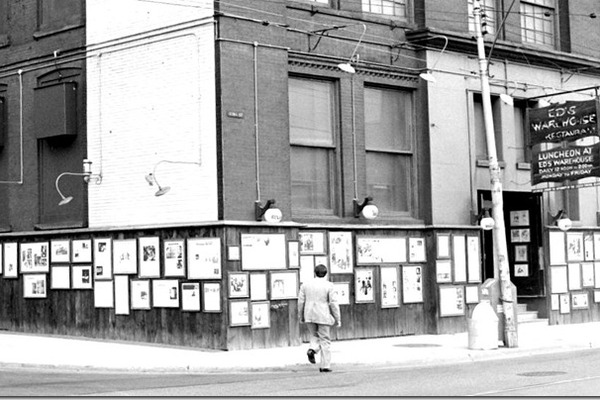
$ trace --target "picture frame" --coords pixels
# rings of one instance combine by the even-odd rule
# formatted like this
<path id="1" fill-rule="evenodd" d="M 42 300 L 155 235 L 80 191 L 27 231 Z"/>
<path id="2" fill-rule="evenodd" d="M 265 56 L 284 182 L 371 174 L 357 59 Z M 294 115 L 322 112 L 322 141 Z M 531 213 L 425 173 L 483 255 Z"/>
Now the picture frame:
<path id="1" fill-rule="evenodd" d="M 202 311 L 208 313 L 222 313 L 221 300 L 221 286 L 220 282 L 202 282 Z"/>
<path id="2" fill-rule="evenodd" d="M 113 275 L 112 270 L 112 238 L 95 238 L 93 241 L 93 254 L 94 280 L 112 280 Z"/>
<path id="3" fill-rule="evenodd" d="M 559 311 L 560 307 L 560 302 L 559 295 L 557 294 L 552 294 L 551 297 L 551 311 Z"/>
<path id="4" fill-rule="evenodd" d="M 181 282 L 181 305 L 182 311 L 193 312 L 201 312 L 201 301 L 200 282 Z"/>
<path id="5" fill-rule="evenodd" d="M 94 294 L 94 308 L 114 308 L 114 288 L 113 279 L 109 280 L 95 281 L 93 286 Z"/>
<path id="6" fill-rule="evenodd" d="M 300 269 L 300 242 L 297 240 L 291 240 L 287 242 L 288 254 L 288 268 L 293 269 Z"/>
<path id="7" fill-rule="evenodd" d="M 299 284 L 298 283 L 298 272 L 294 270 L 290 270 L 286 271 L 269 271 L 270 279 L 270 296 L 271 300 L 294 299 L 298 297 Z"/>
<path id="8" fill-rule="evenodd" d="M 581 265 L 578 263 L 570 263 L 567 265 L 568 275 L 568 290 L 578 290 L 582 289 L 581 270 Z"/>
<path id="9" fill-rule="evenodd" d="M 450 259 L 450 233 L 436 233 L 436 251 L 437 259 Z"/>
<path id="10" fill-rule="evenodd" d="M 2 243 L 0 243 L 0 275 L 3 275 L 3 264 L 4 258 L 3 251 L 4 247 Z"/>
<path id="11" fill-rule="evenodd" d="M 513 211 L 510 211 L 510 226 L 529 226 L 529 211 L 527 210 L 517 210 Z"/>
<path id="12" fill-rule="evenodd" d="M 350 296 L 350 282 L 333 282 L 334 288 L 335 293 L 336 291 L 336 296 L 338 305 L 351 305 Z"/>
<path id="13" fill-rule="evenodd" d="M 262 301 L 258 302 L 251 302 L 251 329 L 263 329 L 270 328 L 270 301 Z"/>
<path id="14" fill-rule="evenodd" d="M 115 308 L 115 315 L 130 315 L 130 291 L 129 275 L 114 275 L 114 286 Z"/>
<path id="15" fill-rule="evenodd" d="M 52 263 L 70 263 L 71 259 L 70 251 L 71 247 L 70 240 L 66 239 L 67 240 L 51 240 L 50 243 L 51 254 L 50 261 Z"/>
<path id="16" fill-rule="evenodd" d="M 315 262 L 314 256 L 310 255 L 304 255 L 300 257 L 300 266 L 299 275 L 300 283 L 306 282 L 314 278 L 314 274 Z"/>
<path id="17" fill-rule="evenodd" d="M 440 260 L 436 260 L 436 283 L 452 283 L 452 263 L 450 259 L 442 259 Z"/>
<path id="18" fill-rule="evenodd" d="M 250 273 L 249 279 L 250 291 L 250 299 L 253 301 L 257 301 L 268 300 L 268 299 L 267 273 Z"/>
<path id="19" fill-rule="evenodd" d="M 584 233 L 584 237 L 583 241 L 584 245 L 584 260 L 586 261 L 590 261 L 594 260 L 595 257 L 594 252 L 594 238 L 592 233 Z"/>
<path id="20" fill-rule="evenodd" d="M 241 269 L 250 271 L 255 270 L 281 270 L 286 269 L 288 261 L 287 258 L 287 247 L 285 234 L 241 234 L 240 240 L 241 246 Z"/>
<path id="21" fill-rule="evenodd" d="M 468 235 L 466 236 L 467 256 L 467 267 L 468 283 L 480 283 L 482 279 L 481 274 L 481 253 L 479 236 Z"/>
<path id="22" fill-rule="evenodd" d="M 595 285 L 595 272 L 594 263 L 592 262 L 583 262 L 585 263 L 581 263 L 581 269 L 582 287 L 594 287 Z"/>
<path id="23" fill-rule="evenodd" d="M 180 304 L 179 281 L 176 279 L 152 279 L 152 308 L 179 308 Z"/>
<path id="24" fill-rule="evenodd" d="M 561 231 L 549 231 L 549 257 L 550 265 L 561 265 L 566 264 L 566 256 L 565 237 L 565 233 Z"/>
<path id="25" fill-rule="evenodd" d="M 514 277 L 529 277 L 529 264 L 525 264 L 522 263 L 518 264 L 514 264 Z"/>
<path id="26" fill-rule="evenodd" d="M 439 300 L 440 304 L 439 308 L 441 317 L 464 316 L 466 308 L 465 301 L 464 286 L 443 285 L 438 288 L 439 292 Z"/>
<path id="27" fill-rule="evenodd" d="M 570 297 L 568 293 L 564 294 L 560 294 L 559 296 L 560 304 L 559 313 L 562 314 L 566 314 L 570 313 Z"/>
<path id="28" fill-rule="evenodd" d="M 475 304 L 479 303 L 479 286 L 467 285 L 465 288 L 465 296 L 466 304 Z"/>
<path id="29" fill-rule="evenodd" d="M 382 266 L 380 269 L 380 280 L 381 308 L 394 308 L 400 306 L 400 293 L 399 270 L 398 266 Z"/>
<path id="30" fill-rule="evenodd" d="M 319 265 L 323 265 L 328 268 L 329 273 L 328 271 L 327 279 L 330 277 L 329 260 L 328 256 L 320 255 L 318 256 L 313 256 L 314 258 L 314 262 L 315 266 Z"/>
<path id="31" fill-rule="evenodd" d="M 374 268 L 366 268 L 355 268 L 355 303 L 375 303 L 374 290 Z"/>
<path id="32" fill-rule="evenodd" d="M 594 290 L 594 303 L 600 303 L 600 290 Z"/>
<path id="33" fill-rule="evenodd" d="M 247 272 L 228 272 L 228 278 L 229 298 L 244 298 L 249 297 L 250 290 L 249 273 Z"/>
<path id="34" fill-rule="evenodd" d="M 426 262 L 425 242 L 425 238 L 421 237 L 408 237 L 409 250 L 409 254 L 408 261 L 411 262 Z"/>
<path id="35" fill-rule="evenodd" d="M 329 232 L 329 258 L 330 274 L 352 274 L 354 269 L 352 232 Z"/>
<path id="36" fill-rule="evenodd" d="M 137 263 L 137 243 L 136 239 L 118 239 L 113 241 L 113 275 L 122 274 L 138 274 Z"/>
<path id="37" fill-rule="evenodd" d="M 550 291 L 554 294 L 567 293 L 569 289 L 568 288 L 568 278 L 567 265 L 561 266 L 550 266 Z"/>
<path id="38" fill-rule="evenodd" d="M 81 290 L 86 290 L 93 289 L 93 274 L 92 265 L 71 265 L 71 280 L 72 278 L 71 287 L 72 289 Z"/>
<path id="39" fill-rule="evenodd" d="M 587 292 L 583 292 L 581 293 L 571 293 L 571 307 L 573 310 L 580 309 L 588 309 L 589 307 L 589 297 Z"/>
<path id="40" fill-rule="evenodd" d="M 583 236 L 583 232 L 566 232 L 567 246 L 567 262 L 580 261 L 584 261 Z"/>
<path id="41" fill-rule="evenodd" d="M 227 256 L 228 261 L 240 261 L 240 247 L 238 246 L 227 246 Z"/>
<path id="42" fill-rule="evenodd" d="M 71 288 L 71 269 L 70 265 L 66 264 L 62 265 L 57 264 L 55 265 L 51 265 L 50 278 L 50 287 L 52 290 L 69 289 Z"/>
<path id="43" fill-rule="evenodd" d="M 151 310 L 151 301 L 150 280 L 146 279 L 142 279 L 132 278 L 130 282 L 131 310 Z"/>
<path id="44" fill-rule="evenodd" d="M 407 262 L 407 242 L 406 237 L 373 237 L 365 236 L 356 238 L 357 256 L 357 265 L 366 265 L 391 263 L 396 264 Z"/>
<path id="45" fill-rule="evenodd" d="M 528 245 L 515 245 L 514 248 L 514 261 L 517 262 L 527 262 L 528 260 Z"/>
<path id="46" fill-rule="evenodd" d="M 221 238 L 187 238 L 187 277 L 189 280 L 222 279 L 221 244 Z"/>
<path id="47" fill-rule="evenodd" d="M 71 242 L 72 249 L 71 254 L 71 261 L 74 263 L 92 263 L 92 239 L 76 239 Z"/>
<path id="48" fill-rule="evenodd" d="M 164 240 L 163 245 L 164 273 L 164 277 L 186 277 L 185 243 L 185 239 L 173 239 L 171 240 Z"/>
<path id="49" fill-rule="evenodd" d="M 298 233 L 299 240 L 300 244 L 300 255 L 325 255 L 327 251 L 326 246 L 326 231 L 303 231 Z"/>
<path id="50" fill-rule="evenodd" d="M 402 265 L 402 299 L 404 304 L 415 303 L 423 303 L 423 266 L 419 265 Z"/>
<path id="51" fill-rule="evenodd" d="M 138 252 L 139 266 L 138 277 L 143 278 L 160 278 L 160 240 L 158 236 L 153 236 L 149 237 L 138 237 Z"/>
<path id="52" fill-rule="evenodd" d="M 594 250 L 594 260 L 600 261 L 600 232 L 593 232 Z"/>
<path id="53" fill-rule="evenodd" d="M 466 248 L 466 235 L 453 235 L 452 240 L 453 268 L 453 282 L 460 283 L 467 283 L 467 271 Z"/>
<path id="54" fill-rule="evenodd" d="M 250 314 L 250 302 L 247 300 L 230 300 L 229 303 L 229 327 L 249 326 L 251 325 Z"/>
<path id="55" fill-rule="evenodd" d="M 27 299 L 39 299 L 47 297 L 47 274 L 43 273 L 37 273 L 35 274 L 31 274 L 23 275 L 23 297 Z"/>
<path id="56" fill-rule="evenodd" d="M 22 243 L 20 246 L 20 271 L 22 274 L 33 273 L 39 274 L 40 273 L 49 273 L 49 242 L 38 242 L 36 243 Z"/>
<path id="57" fill-rule="evenodd" d="M 8 242 L 3 244 L 4 278 L 9 279 L 18 278 L 18 243 L 14 242 Z"/>
<path id="58" fill-rule="evenodd" d="M 596 288 L 600 289 L 600 262 L 595 261 L 594 264 L 594 288 Z"/>

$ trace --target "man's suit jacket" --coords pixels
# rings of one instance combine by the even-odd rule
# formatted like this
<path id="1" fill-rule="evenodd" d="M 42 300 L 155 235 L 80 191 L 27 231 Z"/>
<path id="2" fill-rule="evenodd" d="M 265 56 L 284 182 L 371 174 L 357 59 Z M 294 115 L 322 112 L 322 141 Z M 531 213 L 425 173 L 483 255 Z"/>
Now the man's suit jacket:
<path id="1" fill-rule="evenodd" d="M 337 301 L 333 283 L 330 282 L 323 278 L 318 277 L 302 284 L 299 295 L 298 304 L 299 317 L 301 322 L 314 323 L 328 325 L 333 325 L 341 321 L 340 309 Z"/>

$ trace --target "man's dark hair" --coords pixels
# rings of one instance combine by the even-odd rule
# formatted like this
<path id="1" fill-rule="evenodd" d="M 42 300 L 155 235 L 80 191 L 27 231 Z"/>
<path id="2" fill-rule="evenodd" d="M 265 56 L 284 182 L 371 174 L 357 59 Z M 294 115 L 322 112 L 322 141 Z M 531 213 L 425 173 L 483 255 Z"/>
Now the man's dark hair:
<path id="1" fill-rule="evenodd" d="M 318 265 L 314 267 L 316 268 L 314 269 L 315 273 L 316 276 L 321 278 L 327 275 L 327 268 L 325 265 L 321 264 Z"/>

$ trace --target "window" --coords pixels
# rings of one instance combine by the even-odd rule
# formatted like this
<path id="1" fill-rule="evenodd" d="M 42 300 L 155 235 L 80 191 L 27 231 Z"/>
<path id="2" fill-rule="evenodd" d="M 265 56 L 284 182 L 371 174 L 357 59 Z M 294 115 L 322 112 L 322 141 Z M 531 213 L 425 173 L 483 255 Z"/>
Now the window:
<path id="1" fill-rule="evenodd" d="M 368 195 L 372 195 L 381 211 L 411 213 L 412 209 L 412 199 L 414 187 L 413 176 L 413 97 L 411 92 L 381 88 L 367 87 L 365 91 L 365 134 L 366 168 Z"/>
<path id="2" fill-rule="evenodd" d="M 475 93 L 473 97 L 474 125 L 475 139 L 476 157 L 479 166 L 489 166 L 483 162 L 483 165 L 480 161 L 488 159 L 487 143 L 483 109 L 483 102 L 481 94 Z M 491 96 L 493 120 L 494 124 L 494 133 L 496 145 L 496 150 L 498 161 L 502 160 L 502 140 L 501 133 L 499 96 Z"/>
<path id="3" fill-rule="evenodd" d="M 406 18 L 407 16 L 407 0 L 362 0 L 362 10 L 369 13 L 380 14 L 399 17 Z"/>
<path id="4" fill-rule="evenodd" d="M 521 0 L 520 4 L 521 24 L 521 34 L 523 42 L 541 45 L 550 47 L 554 47 L 555 43 L 555 7 L 554 0 Z"/>
<path id="5" fill-rule="evenodd" d="M 563 197 L 564 207 L 566 211 L 569 218 L 574 221 L 580 221 L 579 193 L 579 189 L 575 188 L 576 189 L 567 189 L 563 190 Z"/>
<path id="6" fill-rule="evenodd" d="M 526 118 L 527 102 L 515 100 L 514 103 L 515 143 L 516 159 L 517 163 L 531 163 L 531 149 L 529 145 L 529 131 L 526 125 Z"/>
<path id="7" fill-rule="evenodd" d="M 496 8 L 495 4 L 496 0 L 481 0 L 480 4 L 482 8 L 482 23 L 485 22 L 486 30 L 483 34 L 487 33 L 493 36 L 496 30 Z M 474 4 L 474 0 L 468 0 L 468 24 L 470 32 L 475 32 L 475 19 L 473 13 Z"/>
<path id="8" fill-rule="evenodd" d="M 300 213 L 312 213 L 331 214 L 335 213 L 336 195 L 336 138 L 335 89 L 334 82 L 297 78 L 289 78 L 289 104 L 291 161 L 292 208 Z"/>
<path id="9" fill-rule="evenodd" d="M 64 28 L 69 26 L 78 25 L 83 22 L 83 6 L 81 0 L 38 0 L 38 22 L 40 30 L 54 30 Z"/>

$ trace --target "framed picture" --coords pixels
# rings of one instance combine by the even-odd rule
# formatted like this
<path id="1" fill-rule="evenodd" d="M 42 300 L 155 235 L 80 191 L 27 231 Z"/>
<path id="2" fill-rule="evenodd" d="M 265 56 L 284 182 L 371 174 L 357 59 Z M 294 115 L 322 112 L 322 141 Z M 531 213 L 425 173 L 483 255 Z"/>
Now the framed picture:
<path id="1" fill-rule="evenodd" d="M 594 264 L 594 287 L 596 288 L 600 288 L 600 262 L 595 261 Z"/>
<path id="2" fill-rule="evenodd" d="M 233 300 L 229 302 L 229 327 L 243 326 L 247 326 L 251 325 L 250 318 L 250 313 L 249 304 L 250 304 L 248 300 Z"/>
<path id="3" fill-rule="evenodd" d="M 510 226 L 529 226 L 529 211 L 527 210 L 518 210 L 514 211 L 510 211 Z"/>
<path id="4" fill-rule="evenodd" d="M 112 280 L 107 280 L 103 281 L 98 281 L 94 282 L 94 308 L 114 308 L 114 286 Z"/>
<path id="5" fill-rule="evenodd" d="M 198 279 L 221 279 L 221 242 L 220 238 L 187 238 L 187 255 L 188 269 L 187 274 L 189 280 Z"/>
<path id="6" fill-rule="evenodd" d="M 399 270 L 397 266 L 382 266 L 380 269 L 381 293 L 381 308 L 387 308 L 398 307 L 400 306 L 399 291 L 400 286 L 399 283 Z"/>
<path id="7" fill-rule="evenodd" d="M 298 271 L 270 271 L 270 294 L 271 300 L 293 299 L 298 297 Z"/>
<path id="8" fill-rule="evenodd" d="M 578 263 L 570 263 L 567 265 L 568 269 L 568 286 L 569 290 L 578 290 L 582 289 L 581 272 L 581 265 Z"/>
<path id="9" fill-rule="evenodd" d="M 300 245 L 300 254 L 307 255 L 309 254 L 314 255 L 326 255 L 326 231 L 313 231 L 311 232 L 305 231 L 298 233 Z"/>
<path id="10" fill-rule="evenodd" d="M 480 246 L 479 237 L 475 236 L 467 235 L 466 239 L 467 249 L 467 261 L 468 283 L 477 283 L 481 282 L 481 263 Z"/>
<path id="11" fill-rule="evenodd" d="M 287 263 L 287 248 L 285 234 L 242 234 L 240 239 L 241 243 L 241 264 L 242 270 L 261 270 L 286 269 Z"/>
<path id="12" fill-rule="evenodd" d="M 529 275 L 529 271 L 528 264 L 515 264 L 514 267 L 514 276 L 517 277 L 528 277 Z"/>
<path id="13" fill-rule="evenodd" d="M 552 294 L 551 297 L 551 310 L 554 311 L 558 311 L 560 308 L 560 302 L 559 295 L 557 294 Z"/>
<path id="14" fill-rule="evenodd" d="M 164 277 L 186 277 L 184 242 L 186 242 L 182 239 L 178 239 L 176 240 L 165 240 L 163 244 L 164 266 Z"/>
<path id="15" fill-rule="evenodd" d="M 267 273 L 250 273 L 250 298 L 252 301 L 263 300 L 268 300 L 267 291 Z"/>
<path id="16" fill-rule="evenodd" d="M 465 287 L 465 291 L 466 303 L 468 304 L 472 304 L 479 303 L 479 290 L 478 286 L 475 286 L 469 285 Z"/>
<path id="17" fill-rule="evenodd" d="M 182 311 L 190 311 L 197 312 L 201 311 L 201 303 L 200 282 L 182 282 L 181 289 Z"/>
<path id="18" fill-rule="evenodd" d="M 559 310 L 560 314 L 566 314 L 570 313 L 570 298 L 569 294 L 560 294 L 560 308 Z"/>
<path id="19" fill-rule="evenodd" d="M 4 258 L 3 253 L 3 246 L 0 242 L 0 275 L 4 274 L 3 273 L 3 262 Z"/>
<path id="20" fill-rule="evenodd" d="M 18 278 L 18 244 L 13 242 L 8 243 L 4 243 L 3 248 L 4 274 L 4 278 Z"/>
<path id="21" fill-rule="evenodd" d="M 51 268 L 50 278 L 51 282 L 51 289 L 55 290 L 58 289 L 71 289 L 71 267 L 68 265 L 52 265 Z"/>
<path id="22" fill-rule="evenodd" d="M 249 288 L 250 284 L 249 279 L 249 272 L 229 272 L 228 276 L 229 298 L 244 298 L 249 297 Z"/>
<path id="23" fill-rule="evenodd" d="M 177 308 L 180 306 L 179 283 L 177 279 L 154 279 L 152 282 L 152 306 L 158 308 Z"/>
<path id="24" fill-rule="evenodd" d="M 215 312 L 219 313 L 222 312 L 221 301 L 221 284 L 218 282 L 202 282 L 202 311 L 211 313 Z"/>
<path id="25" fill-rule="evenodd" d="M 448 260 L 436 260 L 436 283 L 452 283 L 452 267 L 451 260 L 447 259 Z"/>
<path id="26" fill-rule="evenodd" d="M 572 293 L 571 296 L 571 305 L 572 309 L 585 309 L 589 308 L 588 294 L 589 293 L 586 292 L 582 293 Z"/>
<path id="27" fill-rule="evenodd" d="M 594 260 L 594 241 L 593 234 L 591 233 L 585 233 L 584 236 L 584 258 L 586 261 L 590 261 Z"/>
<path id="28" fill-rule="evenodd" d="M 24 298 L 47 298 L 47 289 L 46 274 L 28 274 L 23 276 L 23 294 Z"/>
<path id="29" fill-rule="evenodd" d="M 593 233 L 594 249 L 594 260 L 600 260 L 600 232 L 595 232 Z"/>
<path id="30" fill-rule="evenodd" d="M 137 274 L 137 246 L 136 239 L 122 239 L 113 241 L 113 274 Z"/>
<path id="31" fill-rule="evenodd" d="M 229 246 L 227 247 L 228 261 L 240 261 L 240 247 L 238 246 Z"/>
<path id="32" fill-rule="evenodd" d="M 263 301 L 259 302 L 251 302 L 251 329 L 261 329 L 270 328 L 270 301 Z"/>
<path id="33" fill-rule="evenodd" d="M 39 243 L 24 243 L 20 245 L 20 268 L 21 273 L 49 273 L 49 246 L 48 242 L 41 242 Z"/>
<path id="34" fill-rule="evenodd" d="M 450 234 L 445 234 L 438 233 L 436 236 L 437 259 L 445 259 L 450 258 Z"/>
<path id="35" fill-rule="evenodd" d="M 453 239 L 453 255 L 454 271 L 453 282 L 467 282 L 467 275 L 466 252 L 466 240 L 465 236 L 461 235 L 454 235 L 452 239 Z"/>
<path id="36" fill-rule="evenodd" d="M 139 265 L 139 269 L 138 276 L 141 278 L 160 278 L 160 256 L 159 251 L 160 248 L 159 237 L 138 237 Z"/>
<path id="37" fill-rule="evenodd" d="M 356 241 L 357 249 L 357 265 L 379 264 L 390 263 L 402 263 L 407 261 L 406 237 L 357 237 Z"/>
<path id="38" fill-rule="evenodd" d="M 296 240 L 292 240 L 287 242 L 288 250 L 288 264 L 289 268 L 294 269 L 300 269 L 300 242 Z"/>
<path id="39" fill-rule="evenodd" d="M 402 284 L 403 294 L 402 292 L 403 303 L 419 303 L 423 302 L 423 281 L 422 266 L 418 265 L 404 265 L 402 268 Z"/>
<path id="40" fill-rule="evenodd" d="M 70 254 L 70 240 L 52 240 L 50 243 L 51 255 L 50 259 L 51 263 L 70 263 L 71 259 Z"/>
<path id="41" fill-rule="evenodd" d="M 549 256 L 550 265 L 559 265 L 566 264 L 565 234 L 564 232 L 554 231 L 549 231 Z"/>
<path id="42" fill-rule="evenodd" d="M 333 282 L 334 288 L 336 295 L 338 305 L 350 305 L 350 282 Z"/>
<path id="43" fill-rule="evenodd" d="M 591 262 L 581 263 L 581 268 L 582 286 L 585 287 L 593 287 L 595 286 L 594 263 Z"/>
<path id="44" fill-rule="evenodd" d="M 94 280 L 108 280 L 112 279 L 112 239 L 108 238 L 96 238 L 93 241 L 94 250 L 93 248 L 94 258 L 93 262 L 94 270 Z"/>
<path id="45" fill-rule="evenodd" d="M 131 303 L 131 310 L 147 310 L 151 309 L 151 305 L 150 284 L 150 280 L 146 279 L 131 279 L 130 283 Z"/>
<path id="46" fill-rule="evenodd" d="M 315 266 L 319 265 L 323 265 L 328 268 L 329 273 L 327 277 L 328 279 L 330 275 L 329 262 L 329 260 L 327 256 L 319 255 L 321 256 L 314 256 L 314 262 Z"/>
<path id="47" fill-rule="evenodd" d="M 464 286 L 439 286 L 440 317 L 459 316 L 463 316 L 465 313 L 465 305 Z"/>
<path id="48" fill-rule="evenodd" d="M 374 293 L 373 289 L 374 285 L 373 268 L 355 268 L 355 303 L 371 303 L 375 302 Z"/>
<path id="49" fill-rule="evenodd" d="M 314 278 L 314 273 L 315 263 L 314 256 L 309 255 L 307 256 L 300 256 L 300 272 L 299 270 L 300 278 L 300 283 L 306 282 Z"/>
<path id="50" fill-rule="evenodd" d="M 550 287 L 551 289 L 551 293 L 568 293 L 568 280 L 567 265 L 563 266 L 554 266 L 550 267 L 550 275 L 551 283 Z"/>
<path id="51" fill-rule="evenodd" d="M 92 239 L 80 239 L 78 240 L 72 240 L 72 263 L 92 263 Z"/>
<path id="52" fill-rule="evenodd" d="M 345 274 L 343 273 L 352 274 L 353 272 L 353 251 L 352 232 L 329 232 L 329 264 L 330 274 Z"/>
<path id="53" fill-rule="evenodd" d="M 567 238 L 567 261 L 584 261 L 583 238 L 583 232 L 567 232 L 566 236 Z"/>
<path id="54" fill-rule="evenodd" d="M 425 239 L 417 237 L 412 237 L 408 239 L 409 247 L 409 262 L 426 262 L 425 247 Z"/>
<path id="55" fill-rule="evenodd" d="M 71 284 L 72 289 L 93 289 L 92 269 L 92 265 L 71 265 L 72 286 Z"/>
<path id="56" fill-rule="evenodd" d="M 600 290 L 595 290 L 594 293 L 594 303 L 600 303 Z"/>
<path id="57" fill-rule="evenodd" d="M 115 307 L 115 315 L 130 315 L 130 295 L 129 291 L 130 287 L 128 275 L 114 275 L 114 285 Z"/>
<path id="58" fill-rule="evenodd" d="M 517 262 L 527 262 L 528 260 L 528 245 L 515 245 L 514 248 L 514 261 Z"/>

